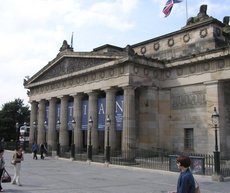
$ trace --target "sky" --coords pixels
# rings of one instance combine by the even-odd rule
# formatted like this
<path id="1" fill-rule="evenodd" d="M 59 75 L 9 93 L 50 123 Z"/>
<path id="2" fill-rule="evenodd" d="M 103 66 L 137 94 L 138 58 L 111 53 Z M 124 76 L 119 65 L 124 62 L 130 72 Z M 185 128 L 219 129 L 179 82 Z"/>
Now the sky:
<path id="1" fill-rule="evenodd" d="M 180 29 L 185 26 L 187 18 L 197 15 L 201 4 L 208 4 L 207 14 L 222 21 L 224 16 L 230 16 L 230 0 L 188 0 L 174 5 L 171 14 L 165 18 L 162 10 L 167 0 L 6 0 L 8 1 L 0 0 L 0 92 L 0 110 L 3 104 L 14 101 L 17 98 L 23 99 L 25 105 L 29 105 L 29 99 L 27 95 L 27 91 L 23 85 L 23 79 L 27 76 L 32 76 L 56 57 L 63 42 L 65 39 L 70 45 L 72 32 L 73 34 L 73 45 L 74 51 L 91 51 L 96 48 L 105 44 L 109 44 L 121 47 L 134 44 L 164 35 Z"/>

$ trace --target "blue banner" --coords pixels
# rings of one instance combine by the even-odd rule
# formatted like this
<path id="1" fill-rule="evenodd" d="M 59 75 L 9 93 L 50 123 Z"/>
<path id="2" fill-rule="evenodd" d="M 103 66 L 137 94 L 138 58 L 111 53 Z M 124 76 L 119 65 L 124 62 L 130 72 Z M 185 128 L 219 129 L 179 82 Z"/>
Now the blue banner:
<path id="1" fill-rule="evenodd" d="M 67 124 L 68 130 L 73 130 L 72 119 L 73 121 L 73 102 L 68 102 L 67 117 Z"/>
<path id="2" fill-rule="evenodd" d="M 82 123 L 81 127 L 81 130 L 87 130 L 88 128 L 88 100 L 82 100 L 82 107 L 81 112 L 82 110 L 81 116 L 82 114 L 82 118 L 81 125 Z"/>
<path id="3" fill-rule="evenodd" d="M 60 128 L 60 109 L 61 105 L 62 104 L 58 103 L 56 105 L 56 130 L 59 130 Z M 59 125 L 58 123 L 59 121 Z"/>
<path id="4" fill-rule="evenodd" d="M 115 129 L 119 131 L 122 131 L 123 129 L 123 107 L 124 97 L 123 95 L 120 95 L 116 96 L 115 112 Z"/>
<path id="5" fill-rule="evenodd" d="M 106 99 L 104 98 L 98 98 L 98 125 L 97 129 L 100 131 L 104 131 L 105 129 L 105 113 L 106 103 Z"/>

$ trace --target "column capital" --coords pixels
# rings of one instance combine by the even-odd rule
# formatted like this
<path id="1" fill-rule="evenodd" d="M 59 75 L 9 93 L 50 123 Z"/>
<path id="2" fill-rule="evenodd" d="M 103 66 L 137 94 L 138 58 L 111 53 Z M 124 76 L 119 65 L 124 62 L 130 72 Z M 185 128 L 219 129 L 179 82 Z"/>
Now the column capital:
<path id="1" fill-rule="evenodd" d="M 220 82 L 216 80 L 213 81 L 207 81 L 203 83 L 203 84 L 207 86 L 216 85 Z"/>
<path id="2" fill-rule="evenodd" d="M 70 96 L 72 96 L 72 97 L 80 99 L 83 98 L 84 94 L 85 93 L 77 93 Z"/>
<path id="3" fill-rule="evenodd" d="M 98 92 L 96 91 L 92 91 L 85 94 L 88 94 L 88 96 L 91 96 L 94 97 L 92 96 L 97 97 L 98 96 Z"/>
<path id="4" fill-rule="evenodd" d="M 113 93 L 117 91 L 117 89 L 115 88 L 108 88 L 103 90 L 107 93 Z"/>
<path id="5" fill-rule="evenodd" d="M 128 86 L 123 86 L 122 89 L 125 90 L 134 90 L 138 87 L 131 85 L 126 85 Z"/>
<path id="6" fill-rule="evenodd" d="M 51 97 L 46 99 L 49 101 L 54 100 L 57 100 L 57 97 Z"/>

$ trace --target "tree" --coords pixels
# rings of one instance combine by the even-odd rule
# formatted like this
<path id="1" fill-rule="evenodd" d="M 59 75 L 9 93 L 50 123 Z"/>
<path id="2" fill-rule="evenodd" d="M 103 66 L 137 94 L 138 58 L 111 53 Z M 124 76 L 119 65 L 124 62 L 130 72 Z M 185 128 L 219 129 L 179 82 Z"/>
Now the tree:
<path id="1" fill-rule="evenodd" d="M 0 112 L 0 137 L 4 137 L 6 141 L 13 140 L 18 136 L 18 131 L 16 127 L 16 123 L 18 123 L 19 126 L 23 125 L 25 121 L 26 122 L 29 123 L 30 117 L 29 118 L 30 114 L 29 106 L 27 105 L 25 106 L 23 102 L 23 100 L 18 98 L 11 102 L 6 103 L 2 106 L 2 110 Z"/>

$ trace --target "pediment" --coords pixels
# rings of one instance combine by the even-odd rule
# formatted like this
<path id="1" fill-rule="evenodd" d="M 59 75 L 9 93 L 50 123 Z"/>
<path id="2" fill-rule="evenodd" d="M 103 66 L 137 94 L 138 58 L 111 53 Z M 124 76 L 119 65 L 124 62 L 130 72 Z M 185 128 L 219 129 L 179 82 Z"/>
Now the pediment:
<path id="1" fill-rule="evenodd" d="M 80 71 L 88 68 L 106 63 L 110 61 L 114 60 L 114 58 L 87 58 L 81 57 L 83 58 L 75 57 L 65 57 L 60 60 L 46 69 L 35 79 L 31 82 L 29 83 L 33 83 L 43 81 L 54 78 L 59 77 L 70 74 L 74 72 Z"/>

